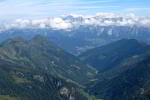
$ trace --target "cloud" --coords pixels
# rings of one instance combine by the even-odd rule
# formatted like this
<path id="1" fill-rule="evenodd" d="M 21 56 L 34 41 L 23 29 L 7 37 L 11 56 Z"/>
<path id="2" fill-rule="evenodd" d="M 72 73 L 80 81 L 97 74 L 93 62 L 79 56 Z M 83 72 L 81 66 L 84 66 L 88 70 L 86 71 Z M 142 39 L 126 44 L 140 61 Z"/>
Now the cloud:
<path id="1" fill-rule="evenodd" d="M 144 10 L 150 10 L 150 7 L 146 7 L 140 8 L 141 7 L 137 8 L 128 8 L 125 10 L 130 11 L 138 11 L 141 10 L 139 11 Z"/>
<path id="2" fill-rule="evenodd" d="M 149 1 L 148 0 L 143 3 L 143 1 L 139 0 L 136 1 L 136 4 L 134 1 L 136 0 L 124 0 L 126 1 L 118 0 L 0 0 L 0 20 L 4 19 L 8 19 L 25 18 L 40 18 L 50 16 L 56 16 L 64 14 L 76 13 L 81 14 L 94 14 L 98 12 L 112 12 L 129 13 L 135 11 L 139 11 L 139 10 L 141 11 L 136 13 L 138 13 L 148 15 L 147 12 L 150 9 L 148 5 L 149 3 Z M 143 6 L 143 8 L 132 8 L 132 6 Z M 130 6 L 131 8 L 128 7 Z"/>
<path id="3" fill-rule="evenodd" d="M 67 29 L 72 28 L 72 24 L 67 21 L 63 20 L 64 19 L 57 17 L 59 18 L 53 18 L 39 19 L 32 19 L 34 20 L 26 19 L 18 19 L 14 21 L 14 22 L 9 24 L 9 26 L 7 23 L 7 29 L 16 28 L 46 28 L 61 29 Z"/>
<path id="4" fill-rule="evenodd" d="M 74 13 L 78 12 L 80 13 L 84 11 L 82 10 L 89 10 L 89 14 L 91 9 L 105 9 L 118 8 L 118 6 L 114 5 L 105 5 L 105 3 L 109 3 L 115 1 L 113 0 L 79 0 L 45 0 L 3 0 L 3 2 L 0 2 L 0 19 L 8 19 L 23 18 L 27 18 L 25 17 L 32 18 L 45 17 L 49 16 L 53 16 L 70 13 Z"/>
<path id="5" fill-rule="evenodd" d="M 34 16 L 39 15 L 40 12 L 39 11 L 40 9 L 37 4 L 28 0 L 24 1 L 26 0 L 14 1 L 16 0 L 7 0 L 3 2 L 0 2 L 0 18 L 3 19 L 9 19 L 13 18 L 26 17 L 30 15 L 30 16 Z"/>
<path id="6" fill-rule="evenodd" d="M 139 16 L 132 14 L 123 15 L 119 14 L 111 13 L 99 13 L 95 15 L 76 15 L 73 14 L 69 15 L 64 15 L 60 17 L 52 17 L 40 19 L 18 19 L 10 23 L 5 24 L 3 25 L 3 29 L 21 28 L 49 28 L 59 30 L 61 29 L 66 30 L 71 30 L 73 28 L 80 27 L 82 25 L 103 26 L 135 26 L 133 25 L 145 27 L 150 27 L 150 18 L 148 17 Z M 111 30 L 110 33 L 111 35 Z M 1 26 L 2 28 L 2 25 Z"/>
<path id="7" fill-rule="evenodd" d="M 75 7 L 67 7 L 69 8 L 73 8 L 76 9 L 74 8 L 79 9 L 95 9 L 108 8 L 117 8 L 121 6 L 77 6 Z"/>
<path id="8" fill-rule="evenodd" d="M 56 18 L 52 19 L 48 22 L 50 22 L 50 27 L 54 28 L 55 29 L 67 29 L 72 28 L 72 24 L 66 21 L 61 18 Z"/>

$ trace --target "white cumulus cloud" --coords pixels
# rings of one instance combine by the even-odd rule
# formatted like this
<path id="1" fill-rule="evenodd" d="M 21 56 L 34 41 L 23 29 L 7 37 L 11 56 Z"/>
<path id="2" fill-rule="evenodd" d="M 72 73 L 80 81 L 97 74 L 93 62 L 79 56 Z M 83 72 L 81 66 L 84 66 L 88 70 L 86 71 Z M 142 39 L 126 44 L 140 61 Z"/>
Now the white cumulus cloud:
<path id="1" fill-rule="evenodd" d="M 18 19 L 8 24 L 4 24 L 3 28 L 5 27 L 6 29 L 17 28 L 49 28 L 61 30 L 60 29 L 66 30 L 71 29 L 75 27 L 79 27 L 81 25 L 88 25 L 105 26 L 131 26 L 135 25 L 139 26 L 150 27 L 150 18 L 141 16 L 137 16 L 133 14 L 121 15 L 122 14 L 108 13 L 99 13 L 95 15 L 76 15 L 70 14 L 72 15 L 66 15 L 59 17 L 48 18 L 38 19 Z"/>

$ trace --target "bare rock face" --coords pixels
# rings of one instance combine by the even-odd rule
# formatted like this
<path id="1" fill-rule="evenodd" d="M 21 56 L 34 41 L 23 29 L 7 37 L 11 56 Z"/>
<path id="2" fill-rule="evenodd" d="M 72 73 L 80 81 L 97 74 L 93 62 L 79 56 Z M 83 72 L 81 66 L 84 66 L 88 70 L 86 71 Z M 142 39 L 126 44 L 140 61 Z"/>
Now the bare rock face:
<path id="1" fill-rule="evenodd" d="M 60 90 L 60 94 L 63 95 L 69 96 L 70 92 L 68 88 L 64 87 Z"/>

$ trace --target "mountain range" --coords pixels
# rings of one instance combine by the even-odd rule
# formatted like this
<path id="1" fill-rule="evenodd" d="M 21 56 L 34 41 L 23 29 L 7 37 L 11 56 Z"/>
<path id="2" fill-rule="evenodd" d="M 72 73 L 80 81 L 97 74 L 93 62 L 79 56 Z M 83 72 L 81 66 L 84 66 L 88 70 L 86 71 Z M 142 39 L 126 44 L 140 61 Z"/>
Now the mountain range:
<path id="1" fill-rule="evenodd" d="M 91 65 L 97 69 L 98 69 L 99 72 L 103 72 L 107 70 L 109 70 L 118 65 L 123 61 L 130 57 L 137 57 L 139 55 L 147 52 L 150 51 L 150 47 L 149 45 L 142 42 L 140 42 L 134 39 L 121 39 L 123 40 L 119 40 L 115 42 L 110 43 L 110 44 L 95 48 L 88 51 L 84 53 L 79 56 L 81 60 L 82 59 L 85 62 Z"/>
<path id="2" fill-rule="evenodd" d="M 93 66 L 99 71 L 96 77 L 97 77 L 97 81 L 92 83 L 89 85 L 90 89 L 90 92 L 98 97 L 103 99 L 106 100 L 149 100 L 150 98 L 150 87 L 149 83 L 150 77 L 149 65 L 150 61 L 150 46 L 142 42 L 138 41 L 134 39 L 124 39 L 117 41 L 104 46 L 93 49 L 86 52 L 79 56 L 83 61 Z"/>
<path id="3" fill-rule="evenodd" d="M 59 17 L 40 19 L 19 19 L 12 22 L 9 22 L 5 24 L 1 25 L 0 32 L 0 41 L 3 41 L 11 37 L 20 36 L 27 39 L 31 39 L 33 37 L 38 34 L 49 37 L 52 41 L 65 50 L 73 54 L 74 55 L 79 55 L 84 52 L 90 49 L 104 45 L 112 42 L 113 41 L 119 40 L 125 38 L 135 39 L 149 43 L 150 41 L 150 27 L 149 29 L 150 18 L 141 16 L 137 16 L 132 14 L 126 15 L 122 15 L 110 13 L 101 13 L 94 16 L 73 15 L 67 15 Z"/>
<path id="4" fill-rule="evenodd" d="M 37 69 L 40 69 L 44 71 L 47 71 L 48 73 L 56 75 L 56 73 L 61 77 L 69 79 L 78 83 L 84 83 L 95 75 L 95 71 L 92 67 L 85 65 L 76 57 L 66 52 L 50 41 L 48 39 L 41 36 L 35 36 L 33 39 L 29 40 L 25 40 L 21 38 L 12 38 L 5 41 L 1 44 L 0 53 L 1 54 L 0 57 L 4 59 L 10 58 L 9 59 L 9 61 L 14 62 L 18 62 L 22 65 L 23 65 Z"/>
<path id="5" fill-rule="evenodd" d="M 106 71 L 103 73 L 99 73 L 99 75 L 97 76 L 99 79 L 95 84 L 91 86 L 90 92 L 98 97 L 102 98 L 105 100 L 149 100 L 150 98 L 150 76 L 149 78 L 150 74 L 149 68 L 150 68 L 149 64 L 150 58 L 149 53 L 142 55 L 135 58 L 134 57 L 128 58 L 128 60 L 124 62 L 123 62 L 115 68 L 111 70 L 107 71 Z"/>
<path id="6" fill-rule="evenodd" d="M 0 79 L 0 100 L 96 100 L 107 100 L 150 100 L 150 85 L 149 87 L 150 79 L 149 62 L 150 58 L 149 33 L 150 31 L 148 25 L 122 25 L 124 26 L 110 25 L 105 26 L 99 25 L 79 25 L 78 27 L 74 27 L 70 29 L 43 28 L 35 27 L 30 28 L 26 27 L 18 28 L 13 28 L 1 31 L 0 34 Z M 66 16 L 64 19 L 73 21 L 84 20 L 79 18 L 75 19 L 68 16 L 68 19 Z M 115 19 L 112 20 L 116 21 Z"/>
<path id="7" fill-rule="evenodd" d="M 5 41 L 0 44 L 0 96 L 0 100 L 90 100 L 95 98 L 91 96 L 84 92 L 84 84 L 92 79 L 95 75 L 95 69 L 82 63 L 78 58 L 66 52 L 50 41 L 46 38 L 41 36 L 37 36 L 30 40 L 23 40 L 25 39 L 19 37 L 11 38 Z"/>

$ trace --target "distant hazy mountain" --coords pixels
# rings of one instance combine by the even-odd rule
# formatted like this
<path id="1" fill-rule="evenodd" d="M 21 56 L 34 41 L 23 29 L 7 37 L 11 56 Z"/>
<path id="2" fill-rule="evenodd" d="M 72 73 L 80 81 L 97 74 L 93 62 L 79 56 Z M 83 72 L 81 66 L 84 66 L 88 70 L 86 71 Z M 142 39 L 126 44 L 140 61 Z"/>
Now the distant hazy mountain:
<path id="1" fill-rule="evenodd" d="M 84 53 L 79 56 L 83 61 L 91 65 L 97 69 L 98 69 L 100 73 L 101 72 L 106 71 L 112 69 L 118 65 L 123 61 L 129 57 L 135 57 L 148 51 L 150 51 L 150 46 L 144 43 L 138 41 L 134 39 L 121 39 L 123 40 L 119 40 L 115 42 L 113 42 L 107 45 L 101 46 L 103 47 L 98 47 L 90 50 Z"/>
<path id="2" fill-rule="evenodd" d="M 126 61 L 122 62 L 119 66 L 119 68 L 106 72 L 99 74 L 99 80 L 95 85 L 91 87 L 91 91 L 89 91 L 97 96 L 97 97 L 104 98 L 104 100 L 149 100 L 150 98 L 150 65 L 150 53 L 148 53 L 140 56 L 128 58 Z"/>
<path id="3" fill-rule="evenodd" d="M 133 39 L 123 39 L 98 48 L 93 49 L 86 52 L 81 55 L 80 58 L 84 61 L 91 65 L 92 65 L 99 70 L 99 72 L 97 76 L 97 81 L 93 82 L 89 85 L 90 91 L 90 92 L 98 97 L 103 99 L 106 100 L 149 100 L 150 98 L 150 85 L 149 79 L 150 81 L 150 66 L 149 68 L 150 60 L 150 46 L 146 44 Z"/>
<path id="4" fill-rule="evenodd" d="M 54 42 L 66 50 L 75 55 L 78 55 L 83 52 L 92 48 L 104 45 L 116 40 L 118 40 L 124 38 L 129 38 L 136 39 L 144 41 L 148 43 L 150 42 L 150 18 L 146 17 L 137 16 L 132 14 L 130 15 L 121 15 L 105 13 L 101 13 L 94 16 L 73 15 L 68 15 L 60 17 L 54 18 L 36 19 L 30 20 L 32 19 L 19 19 L 15 21 L 8 24 L 1 25 L 0 40 L 3 40 L 9 37 L 17 36 L 21 36 L 25 38 L 32 38 L 34 35 L 39 34 L 46 36 L 47 36 Z"/>

